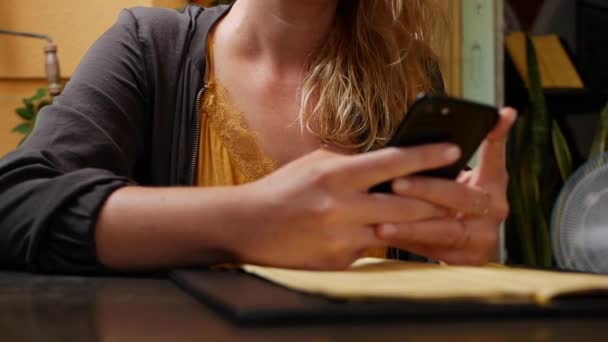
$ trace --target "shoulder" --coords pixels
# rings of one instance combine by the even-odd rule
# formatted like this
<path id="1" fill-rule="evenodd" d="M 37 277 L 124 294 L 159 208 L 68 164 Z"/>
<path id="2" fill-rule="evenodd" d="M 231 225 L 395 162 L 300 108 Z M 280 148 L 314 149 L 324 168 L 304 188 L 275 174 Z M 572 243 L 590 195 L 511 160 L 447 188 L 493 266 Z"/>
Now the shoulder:
<path id="1" fill-rule="evenodd" d="M 118 26 L 127 25 L 126 29 L 132 32 L 145 47 L 152 47 L 157 51 L 177 51 L 181 50 L 204 56 L 204 44 L 197 44 L 205 38 L 215 22 L 229 10 L 230 6 L 224 5 L 206 9 L 197 5 L 190 5 L 181 10 L 149 7 L 137 7 L 123 10 L 117 23 Z"/>
<path id="2" fill-rule="evenodd" d="M 174 34 L 192 29 L 192 23 L 198 19 L 202 15 L 206 12 L 204 8 L 197 6 L 188 6 L 181 10 L 152 7 L 135 7 L 123 10 L 120 15 L 116 25 L 127 25 L 133 27 L 137 30 L 138 35 L 144 38 L 149 36 L 152 37 L 159 34 L 166 36 Z"/>
<path id="3" fill-rule="evenodd" d="M 191 4 L 180 10 L 166 8 L 150 7 L 135 7 L 123 10 L 120 15 L 116 25 L 127 25 L 136 28 L 139 34 L 144 38 L 148 36 L 154 37 L 156 35 L 161 34 L 165 36 L 186 33 L 191 33 L 201 29 L 208 30 L 210 26 L 230 8 L 228 5 L 217 6 L 212 8 L 204 8 L 200 6 Z"/>
<path id="4" fill-rule="evenodd" d="M 197 5 L 189 5 L 181 10 L 151 7 L 136 7 L 123 10 L 120 15 L 116 25 L 120 35 L 130 34 L 131 39 L 135 39 L 150 53 L 164 56 L 164 58 L 172 57 L 166 63 L 171 64 L 170 62 L 180 63 L 186 54 L 194 61 L 194 65 L 200 70 L 204 70 L 205 44 L 199 43 L 205 40 L 208 33 L 215 22 L 229 10 L 230 6 L 224 5 L 206 9 Z M 167 54 L 168 50 L 175 53 Z M 167 65 L 169 69 L 173 65 Z"/>

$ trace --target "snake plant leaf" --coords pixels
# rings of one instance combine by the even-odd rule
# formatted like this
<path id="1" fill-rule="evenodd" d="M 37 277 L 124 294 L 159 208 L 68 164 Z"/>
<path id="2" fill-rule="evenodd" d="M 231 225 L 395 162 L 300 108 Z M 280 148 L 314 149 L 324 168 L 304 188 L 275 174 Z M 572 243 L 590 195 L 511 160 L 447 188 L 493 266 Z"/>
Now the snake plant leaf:
<path id="1" fill-rule="evenodd" d="M 510 206 L 510 212 L 505 224 L 505 228 L 508 257 L 508 262 L 513 264 L 536 265 L 536 259 L 532 231 L 533 227 L 526 218 L 524 199 L 522 196 L 522 189 L 520 179 L 521 175 L 520 172 L 523 165 L 526 165 L 522 157 L 524 152 L 523 145 L 523 140 L 527 116 L 523 115 L 518 118 L 513 127 L 512 135 L 509 140 L 510 152 L 508 155 L 507 165 L 509 176 L 510 174 L 507 190 L 508 199 Z"/>
<path id="2" fill-rule="evenodd" d="M 545 218 L 540 200 L 541 197 L 538 180 L 530 177 L 530 168 L 524 167 L 520 170 L 521 192 L 521 196 L 523 200 L 525 225 L 529 227 L 529 237 L 533 242 L 534 258 L 531 258 L 529 264 L 535 266 L 548 268 L 552 266 L 552 258 L 551 243 L 547 219 Z"/>
<path id="3" fill-rule="evenodd" d="M 522 263 L 528 265 L 536 265 L 537 261 L 534 243 L 534 227 L 532 223 L 527 217 L 525 201 L 521 194 L 522 188 L 518 177 L 511 177 L 509 182 L 508 193 L 510 208 L 509 224 L 507 226 L 511 244 L 516 244 L 521 255 L 516 256 L 512 255 L 511 250 L 509 250 L 509 258 L 518 263 Z"/>
<path id="4" fill-rule="evenodd" d="M 532 40 L 527 35 L 526 43 L 528 70 L 528 88 L 530 103 L 525 113 L 516 125 L 512 143 L 516 157 L 509 161 L 510 180 L 508 190 L 511 211 L 508 229 L 511 242 L 518 243 L 520 255 L 514 256 L 513 260 L 523 261 L 524 264 L 532 266 L 540 266 L 544 253 L 542 244 L 544 233 L 537 231 L 542 228 L 542 220 L 539 216 L 543 211 L 539 205 L 540 191 L 540 179 L 543 168 L 543 155 L 549 142 L 545 141 L 547 117 L 544 107 L 544 96 L 540 79 L 540 73 Z M 519 233 L 514 236 L 514 232 Z"/>
<path id="5" fill-rule="evenodd" d="M 532 165 L 532 177 L 541 177 L 544 157 L 546 153 L 549 142 L 549 122 L 545 98 L 543 90 L 538 59 L 534 45 L 530 36 L 526 36 L 526 44 L 529 86 L 530 109 L 529 114 L 530 119 L 526 136 L 527 144 L 530 154 L 526 161 Z"/>
<path id="6" fill-rule="evenodd" d="M 509 138 L 508 143 L 510 145 L 509 158 L 507 165 L 510 174 L 514 174 L 521 166 L 524 162 L 522 157 L 525 151 L 525 136 L 528 117 L 527 115 L 520 115 L 516 120 L 513 126 L 512 132 Z"/>
<path id="7" fill-rule="evenodd" d="M 544 214 L 541 196 L 545 189 L 541 188 L 544 163 L 551 139 L 550 132 L 550 123 L 542 84 L 538 59 L 535 47 L 530 36 L 526 36 L 526 49 L 529 85 L 528 89 L 530 101 L 530 109 L 528 113 L 528 125 L 525 135 L 526 156 L 524 165 L 520 168 L 522 185 L 522 197 L 526 198 L 524 202 L 527 219 L 533 224 L 534 242 L 537 266 L 546 267 L 551 267 L 553 263 L 548 221 Z"/>
<path id="8" fill-rule="evenodd" d="M 528 264 L 538 266 L 538 234 L 535 232 L 538 228 L 536 220 L 532 218 L 533 212 L 541 212 L 540 208 L 534 206 L 534 204 L 538 202 L 537 199 L 540 195 L 538 189 L 538 183 L 535 178 L 531 177 L 531 165 L 527 163 L 521 166 L 518 172 L 520 188 L 518 190 L 521 201 L 523 218 L 522 216 L 523 229 L 525 230 L 525 237 L 529 240 L 532 245 L 533 257 L 528 256 Z"/>
<path id="9" fill-rule="evenodd" d="M 598 126 L 591 148 L 589 156 L 589 159 L 592 160 L 601 154 L 607 151 L 608 147 L 608 105 L 607 103 L 600 115 Z"/>
<path id="10" fill-rule="evenodd" d="M 531 218 L 535 225 L 534 231 L 536 234 L 537 250 L 536 248 L 537 266 L 544 268 L 549 268 L 553 267 L 553 255 L 549 224 L 547 219 L 541 210 L 531 210 Z"/>
<path id="11" fill-rule="evenodd" d="M 552 131 L 552 135 L 553 149 L 559 171 L 564 182 L 569 178 L 572 173 L 573 167 L 572 155 L 570 150 L 566 139 L 562 132 L 560 127 L 557 121 L 553 120 Z"/>

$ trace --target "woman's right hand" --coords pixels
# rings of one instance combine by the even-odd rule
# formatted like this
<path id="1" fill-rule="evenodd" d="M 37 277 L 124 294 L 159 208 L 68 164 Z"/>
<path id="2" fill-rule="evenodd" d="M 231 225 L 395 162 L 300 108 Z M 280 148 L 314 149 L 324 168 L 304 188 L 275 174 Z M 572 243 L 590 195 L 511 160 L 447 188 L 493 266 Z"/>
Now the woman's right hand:
<path id="1" fill-rule="evenodd" d="M 371 248 L 386 247 L 386 243 L 376 237 L 374 225 L 385 222 L 410 222 L 445 216 L 448 210 L 424 201 L 387 194 L 369 193 L 369 189 L 379 183 L 399 177 L 448 165 L 459 159 L 460 151 L 456 146 L 447 143 L 408 148 L 388 148 L 357 155 L 344 155 L 324 150 L 319 150 L 294 161 L 261 180 L 243 186 L 244 204 L 248 205 L 247 212 L 248 222 L 241 222 L 237 228 L 224 230 L 225 244 L 238 261 L 270 266 L 309 269 L 344 269 Z"/>

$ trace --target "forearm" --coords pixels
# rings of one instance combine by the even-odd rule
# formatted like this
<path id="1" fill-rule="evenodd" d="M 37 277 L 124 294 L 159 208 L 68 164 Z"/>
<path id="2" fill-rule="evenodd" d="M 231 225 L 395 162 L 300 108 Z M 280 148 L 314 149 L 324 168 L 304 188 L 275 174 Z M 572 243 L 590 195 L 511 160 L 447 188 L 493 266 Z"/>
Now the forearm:
<path id="1" fill-rule="evenodd" d="M 251 197 L 245 187 L 215 188 L 159 188 L 125 187 L 114 192 L 108 199 L 100 212 L 96 227 L 95 235 L 98 258 L 103 265 L 111 269 L 126 271 L 166 269 L 172 267 L 195 265 L 209 265 L 233 260 L 234 256 L 229 247 L 229 236 L 239 227 L 245 226 L 252 208 L 246 204 Z"/>

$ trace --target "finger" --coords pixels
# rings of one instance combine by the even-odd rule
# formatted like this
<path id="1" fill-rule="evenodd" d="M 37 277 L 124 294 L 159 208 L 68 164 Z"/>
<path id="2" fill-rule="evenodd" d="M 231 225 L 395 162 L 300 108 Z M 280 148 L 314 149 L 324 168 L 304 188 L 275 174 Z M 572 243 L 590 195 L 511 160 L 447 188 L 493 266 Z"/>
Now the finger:
<path id="1" fill-rule="evenodd" d="M 500 110 L 500 119 L 498 124 L 487 137 L 481 147 L 479 157 L 479 170 L 477 179 L 475 181 L 480 184 L 490 183 L 498 179 L 506 178 L 506 142 L 508 134 L 516 119 L 516 113 L 514 109 L 508 108 Z"/>
<path id="2" fill-rule="evenodd" d="M 359 230 L 358 234 L 353 234 L 349 230 L 348 235 L 354 236 L 352 242 L 354 246 L 358 246 L 358 249 L 364 251 L 368 249 L 383 248 L 388 246 L 387 242 L 379 238 L 374 230 L 376 229 L 374 225 L 366 225 Z"/>
<path id="3" fill-rule="evenodd" d="M 351 206 L 353 218 L 351 219 L 368 224 L 375 224 L 383 222 L 412 222 L 431 219 L 447 217 L 450 213 L 447 209 L 428 202 L 413 198 L 392 195 L 390 194 L 369 194 L 365 193 L 360 195 L 357 199 L 352 202 Z"/>
<path id="4" fill-rule="evenodd" d="M 467 185 L 444 179 L 425 177 L 407 177 L 398 179 L 393 182 L 393 190 L 395 194 L 411 197 L 432 203 L 436 205 L 457 211 L 469 216 L 486 215 L 490 213 L 491 205 L 490 197 L 487 191 L 480 188 Z"/>
<path id="5" fill-rule="evenodd" d="M 412 253 L 426 257 L 430 259 L 444 262 L 451 265 L 458 265 L 481 266 L 487 265 L 491 260 L 492 254 L 487 252 L 471 250 L 445 250 L 423 245 L 412 245 L 405 249 Z"/>
<path id="6" fill-rule="evenodd" d="M 449 219 L 439 219 L 412 223 L 390 224 L 385 224 L 379 225 L 376 229 L 376 233 L 379 238 L 394 246 L 411 246 L 422 245 L 431 246 L 435 248 L 461 249 L 467 247 L 471 242 L 472 238 L 468 228 L 461 220 Z"/>
<path id="7" fill-rule="evenodd" d="M 473 172 L 472 170 L 468 170 L 466 171 L 462 171 L 459 175 L 456 180 L 459 183 L 464 184 L 468 184 L 472 178 L 473 176 Z"/>
<path id="8" fill-rule="evenodd" d="M 460 158 L 461 154 L 460 150 L 456 145 L 444 143 L 446 144 L 435 144 L 404 148 L 390 147 L 350 157 L 345 160 L 340 175 L 346 177 L 346 180 L 352 183 L 357 189 L 366 190 L 377 184 L 399 177 L 419 172 L 438 168 L 452 164 Z"/>
<path id="9" fill-rule="evenodd" d="M 517 117 L 517 113 L 515 109 L 507 107 L 500 110 L 499 113 L 500 118 L 497 124 L 493 129 L 488 135 L 486 139 L 491 142 L 503 142 L 508 136 L 509 132 Z"/>
<path id="10" fill-rule="evenodd" d="M 399 247 L 414 253 L 436 260 L 443 261 L 449 264 L 466 265 L 482 265 L 486 264 L 491 260 L 495 260 L 498 249 L 498 243 L 499 237 L 498 228 L 494 229 L 471 230 L 471 239 L 469 244 L 463 248 L 450 248 L 440 247 L 429 244 L 416 244 L 400 245 Z"/>

